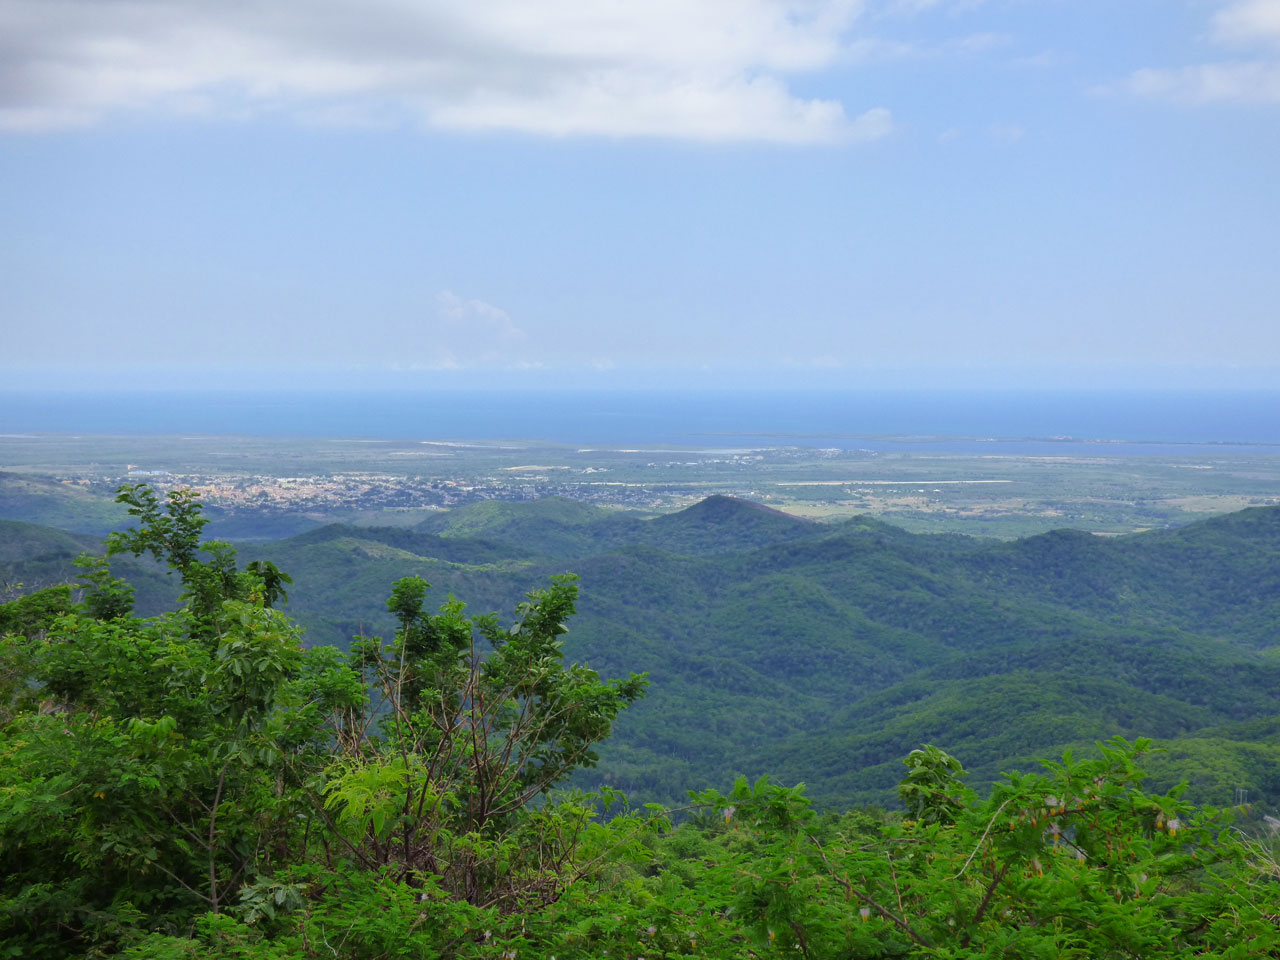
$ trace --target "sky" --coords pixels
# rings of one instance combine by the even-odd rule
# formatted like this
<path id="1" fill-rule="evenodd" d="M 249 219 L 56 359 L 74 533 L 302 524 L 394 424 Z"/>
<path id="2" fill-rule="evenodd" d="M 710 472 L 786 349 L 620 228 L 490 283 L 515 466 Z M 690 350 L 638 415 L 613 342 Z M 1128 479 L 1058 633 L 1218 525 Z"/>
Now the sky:
<path id="1" fill-rule="evenodd" d="M 1268 387 L 1280 382 L 1280 0 L 295 0 L 0 0 L 0 384 L 9 388 L 551 386 L 1052 386 Z"/>

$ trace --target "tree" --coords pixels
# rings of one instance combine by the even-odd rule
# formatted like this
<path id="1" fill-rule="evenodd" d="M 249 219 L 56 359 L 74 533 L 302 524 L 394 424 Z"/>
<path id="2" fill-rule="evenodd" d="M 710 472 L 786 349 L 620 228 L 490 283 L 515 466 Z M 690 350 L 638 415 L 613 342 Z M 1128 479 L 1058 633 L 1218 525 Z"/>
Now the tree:
<path id="1" fill-rule="evenodd" d="M 956 817 L 973 795 L 963 787 L 961 779 L 966 773 L 959 761 L 933 745 L 926 745 L 910 752 L 903 762 L 909 771 L 898 787 L 898 795 L 909 817 L 926 824 L 953 824 Z"/>
<path id="2" fill-rule="evenodd" d="M 552 802 L 547 792 L 594 759 L 592 747 L 607 736 L 619 711 L 643 693 L 643 677 L 607 684 L 586 667 L 564 665 L 560 643 L 578 591 L 568 575 L 518 605 L 515 624 L 501 627 L 495 615 L 471 618 L 453 597 L 435 615 L 424 612 L 426 583 L 415 577 L 396 582 L 388 605 L 401 623 L 393 641 L 359 637 L 349 657 L 330 647 L 302 648 L 300 630 L 271 606 L 291 579 L 268 563 L 239 571 L 229 545 L 200 542 L 200 504 L 189 493 L 172 492 L 165 507 L 147 487 L 124 487 L 120 495 L 142 524 L 109 539 L 110 552 L 151 553 L 181 574 L 185 588 L 183 609 L 145 621 L 130 615 L 132 591 L 99 560 L 82 562 L 86 602 L 75 606 L 66 587 L 0 606 L 0 722 L 0 940 L 25 957 L 54 958 L 114 952 L 148 934 L 237 929 L 240 922 L 265 923 L 310 900 L 316 916 L 347 908 L 332 899 L 336 891 L 371 891 L 386 882 L 468 918 L 523 911 L 555 899 L 576 876 L 574 853 L 595 808 L 571 798 Z"/>
<path id="3" fill-rule="evenodd" d="M 107 539 L 107 556 L 128 552 L 136 556 L 148 553 L 178 573 L 185 588 L 182 598 L 199 631 L 209 635 L 218 633 L 222 602 L 228 600 L 255 600 L 270 608 L 277 599 L 288 600 L 282 584 L 292 584 L 292 579 L 269 561 L 252 561 L 243 572 L 237 568 L 237 551 L 224 541 L 201 541 L 201 532 L 209 520 L 202 515 L 203 506 L 194 491 L 179 489 L 170 491 L 163 506 L 152 488 L 146 484 L 126 485 L 119 487 L 116 500 L 128 506 L 128 512 L 140 520 L 139 527 L 111 533 Z"/>
<path id="4" fill-rule="evenodd" d="M 0 941 L 20 944 L 24 957 L 57 957 L 112 950 L 148 929 L 182 929 L 197 916 L 235 905 L 242 890 L 299 854 L 314 813 L 301 785 L 330 762 L 331 717 L 361 702 L 365 694 L 339 652 L 329 648 L 301 649 L 298 628 L 260 603 L 226 599 L 219 613 L 220 633 L 211 637 L 184 611 L 148 621 L 120 616 L 104 622 L 80 612 L 66 613 L 41 634 L 0 638 L 0 662 L 20 667 L 17 699 L 0 740 Z"/>
<path id="5" fill-rule="evenodd" d="M 800 787 L 739 780 L 730 793 L 697 793 L 681 827 L 661 807 L 604 818 L 622 798 L 606 789 L 589 797 L 555 789 L 596 758 L 593 750 L 647 683 L 642 675 L 605 683 L 592 669 L 563 662 L 562 641 L 578 595 L 570 574 L 527 596 L 507 626 L 494 615 L 472 617 L 454 597 L 429 614 L 426 582 L 413 576 L 394 583 L 387 605 L 400 624 L 393 639 L 358 638 L 350 653 L 301 646 L 299 629 L 270 605 L 287 581 L 273 568 L 239 572 L 228 549 L 199 544 L 198 503 L 181 495 L 162 510 L 156 497 L 128 488 L 144 525 L 117 540 L 122 549 L 156 552 L 183 575 L 189 598 L 184 609 L 146 621 L 127 614 L 128 590 L 96 563 L 85 569 L 89 596 L 77 606 L 66 588 L 0 607 L 0 955 L 45 959 L 123 954 L 135 960 L 429 957 L 495 959 L 525 957 L 880 958 L 1244 958 L 1280 956 L 1280 886 L 1275 863 L 1233 831 L 1223 813 L 1142 789 L 1147 741 L 1110 740 L 1089 760 L 1066 756 L 1035 774 L 1010 773 L 985 799 L 962 787 L 960 762 L 932 745 L 911 752 L 899 791 L 908 816 L 869 811 L 819 816 Z"/>
<path id="6" fill-rule="evenodd" d="M 1257 851 L 1229 829 L 1221 811 L 1187 805 L 1178 789 L 1162 796 L 1143 792 L 1140 762 L 1151 742 L 1116 740 L 1098 746 L 1099 757 L 1082 761 L 1068 755 L 1039 774 L 1010 774 L 983 800 L 965 791 L 965 802 L 955 804 L 954 767 L 942 751 L 927 747 L 909 757 L 906 780 L 908 802 L 918 800 L 915 819 L 885 817 L 876 826 L 819 820 L 798 788 L 740 781 L 728 797 L 711 791 L 698 798 L 728 813 L 721 839 L 702 854 L 718 879 L 705 882 L 715 901 L 705 901 L 698 937 L 708 956 L 735 956 L 747 951 L 813 958 L 900 956 L 962 958 L 1033 957 L 1121 958 L 1244 957 L 1280 956 L 1280 888 L 1258 868 Z M 556 950 L 556 956 L 583 957 L 608 945 L 589 941 L 580 952 Z"/>
<path id="7" fill-rule="evenodd" d="M 594 745 L 607 738 L 619 711 L 643 694 L 646 682 L 642 676 L 606 683 L 589 667 L 564 665 L 561 639 L 577 595 L 576 576 L 554 577 L 550 588 L 532 593 L 517 607 L 515 623 L 504 628 L 494 616 L 466 617 L 463 604 L 451 597 L 434 616 L 422 613 L 427 583 L 414 576 L 396 582 L 387 605 L 401 623 L 393 643 L 361 637 L 352 648 L 383 708 L 379 735 L 344 740 L 347 748 L 330 769 L 324 789 L 327 809 L 363 864 L 409 880 L 432 875 L 449 894 L 474 904 L 501 903 L 512 909 L 527 899 L 553 899 L 561 887 L 557 868 L 571 861 L 571 849 L 549 846 L 547 793 L 575 771 L 595 763 Z M 544 804 L 536 815 L 529 811 L 534 800 Z"/>

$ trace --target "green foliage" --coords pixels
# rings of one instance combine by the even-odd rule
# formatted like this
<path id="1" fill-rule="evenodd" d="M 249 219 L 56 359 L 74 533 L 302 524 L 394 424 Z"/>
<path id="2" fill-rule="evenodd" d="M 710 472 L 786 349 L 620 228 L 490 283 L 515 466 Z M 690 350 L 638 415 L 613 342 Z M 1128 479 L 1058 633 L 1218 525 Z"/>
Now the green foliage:
<path id="1" fill-rule="evenodd" d="M 264 605 L 268 607 L 274 606 L 277 600 L 287 604 L 288 598 L 284 585 L 293 583 L 292 577 L 278 568 L 275 564 L 267 560 L 254 560 L 246 565 L 246 572 L 260 582 Z"/>
<path id="2" fill-rule="evenodd" d="M 90 616 L 98 620 L 109 620 L 130 615 L 133 611 L 135 590 L 126 580 L 112 576 L 108 561 L 104 558 L 82 553 L 73 563 L 81 571 L 80 581 L 77 585 L 83 592 L 82 602 Z"/>
<path id="3" fill-rule="evenodd" d="M 179 488 L 170 492 L 163 510 L 154 490 L 147 484 L 126 485 L 119 489 L 116 501 L 127 506 L 129 514 L 140 521 L 140 527 L 121 532 L 112 532 L 107 539 L 109 553 L 129 552 L 136 555 L 148 551 L 156 560 L 165 562 L 185 575 L 197 562 L 196 557 L 201 548 L 200 533 L 207 521 L 201 514 L 203 507 L 194 493 Z"/>
<path id="4" fill-rule="evenodd" d="M 912 752 L 902 761 L 909 771 L 898 786 L 898 795 L 909 817 L 924 824 L 951 824 L 972 794 L 964 789 L 960 779 L 966 775 L 959 761 L 935 746 L 927 745 Z"/>
<path id="5" fill-rule="evenodd" d="M 467 618 L 462 604 L 451 598 L 436 615 L 423 612 L 426 583 L 417 576 L 396 581 L 387 605 L 401 623 L 393 643 L 361 637 L 352 650 L 384 705 L 379 737 L 340 754 L 327 772 L 325 808 L 332 812 L 334 825 L 367 866 L 433 875 L 450 894 L 476 904 L 507 903 L 546 895 L 547 878 L 533 865 L 568 857 L 558 837 L 574 834 L 554 818 L 563 814 L 579 825 L 588 815 L 586 808 L 545 805 L 532 817 L 527 808 L 577 769 L 596 762 L 592 747 L 608 736 L 619 711 L 642 695 L 646 681 L 636 675 L 623 682 L 603 683 L 593 669 L 563 663 L 561 639 L 578 593 L 574 577 L 565 575 L 519 604 L 514 624 L 502 627 L 494 616 Z M 477 645 L 478 636 L 488 643 L 487 655 Z"/>
<path id="6" fill-rule="evenodd" d="M 155 492 L 147 484 L 121 485 L 116 501 L 127 505 L 129 514 L 139 519 L 141 526 L 107 536 L 107 555 L 149 553 L 157 562 L 163 562 L 180 575 L 184 588 L 183 599 L 200 632 L 210 636 L 219 632 L 222 603 L 227 600 L 252 601 L 270 607 L 277 600 L 287 600 L 283 587 L 293 580 L 269 561 L 252 561 L 243 572 L 237 569 L 236 550 L 223 541 L 200 542 L 200 533 L 208 521 L 202 514 L 203 506 L 192 491 L 181 489 L 170 490 L 163 508 Z M 103 585 L 106 568 L 95 569 L 90 602 L 121 604 L 120 591 Z"/>
<path id="7" fill-rule="evenodd" d="M 1274 716 L 1280 661 L 1273 648 L 1280 593 L 1275 587 L 1278 509 L 1253 510 L 1167 532 L 1111 539 L 1064 532 L 1005 544 L 960 537 L 918 536 L 866 519 L 828 526 L 784 518 L 740 501 L 725 499 L 653 521 L 557 502 L 479 504 L 431 517 L 430 526 L 449 534 L 334 526 L 262 548 L 265 561 L 298 574 L 288 607 L 312 641 L 346 648 L 352 634 L 391 633 L 403 627 L 385 605 L 387 583 L 415 575 L 469 601 L 474 609 L 510 609 L 523 595 L 570 565 L 586 577 L 564 653 L 613 676 L 641 670 L 653 678 L 653 692 L 620 720 L 597 768 L 577 775 L 575 785 L 591 790 L 603 783 L 675 804 L 686 789 L 728 782 L 738 773 L 807 781 L 816 806 L 895 802 L 901 757 L 923 742 L 943 742 L 965 761 L 973 788 L 985 791 L 1004 769 L 1114 735 L 1222 741 L 1222 750 L 1176 751 L 1154 770 L 1166 785 L 1187 777 L 1190 797 L 1226 805 L 1240 788 L 1272 814 L 1280 792 L 1261 758 L 1227 764 L 1222 758 L 1280 749 L 1280 735 L 1235 735 L 1241 724 Z M 116 553 L 112 566 L 138 586 L 139 610 L 167 609 L 142 562 Z M 20 542 L 72 555 L 84 545 L 37 537 L 24 527 Z M 13 578 L 42 584 L 44 574 L 13 568 Z"/>
<path id="8" fill-rule="evenodd" d="M 1004 543 L 949 536 L 919 536 L 867 519 L 829 526 L 787 518 L 742 501 L 722 498 L 650 522 L 554 502 L 477 504 L 432 516 L 423 526 L 449 535 L 349 528 L 317 532 L 266 548 L 268 557 L 299 576 L 290 609 L 316 638 L 343 645 L 354 632 L 392 632 L 399 623 L 384 606 L 385 583 L 414 574 L 482 609 L 502 609 L 567 566 L 583 575 L 583 589 L 565 655 L 589 660 L 603 673 L 647 672 L 653 692 L 621 719 L 596 769 L 574 780 L 584 790 L 606 784 L 674 804 L 687 788 L 729 782 L 738 773 L 807 782 L 816 806 L 896 802 L 901 758 L 923 742 L 943 743 L 964 761 L 972 787 L 984 791 L 1007 768 L 1117 734 L 1172 741 L 1208 732 L 1274 715 L 1280 660 L 1271 652 L 1280 602 L 1273 575 L 1280 552 L 1272 508 L 1142 536 L 1103 538 L 1068 532 Z M 1246 780 L 1230 780 L 1226 769 L 1183 754 L 1174 766 L 1161 762 L 1162 783 L 1188 778 L 1192 797 L 1225 805 L 1240 786 L 1265 805 L 1280 799 L 1257 763 L 1242 767 Z M 1248 737 L 1232 741 L 1233 752 L 1256 743 Z"/>
<path id="9" fill-rule="evenodd" d="M 129 617 L 132 592 L 99 558 L 82 560 L 86 600 L 77 610 L 65 588 L 54 605 L 35 595 L 0 609 L 18 627 L 0 642 L 8 718 L 0 742 L 0 877 L 0 935 L 25 944 L 25 956 L 58 956 L 119 946 L 140 930 L 178 928 L 206 910 L 218 911 L 242 886 L 269 869 L 310 827 L 301 785 L 328 764 L 333 716 L 364 701 L 362 686 L 333 650 L 303 651 L 298 628 L 264 605 L 256 576 L 236 574 L 231 554 L 214 548 L 212 562 L 198 561 L 198 508 L 188 496 L 171 497 L 169 514 L 161 514 L 151 491 L 132 487 L 125 494 L 145 523 L 116 542 L 119 549 L 155 549 L 183 573 L 191 594 L 187 609 L 150 621 Z"/>
<path id="10" fill-rule="evenodd" d="M 0 932 L 31 941 L 28 956 L 55 956 L 117 941 L 128 929 L 178 927 L 205 910 L 219 910 L 246 881 L 270 869 L 281 853 L 297 843 L 313 817 L 297 790 L 329 762 L 330 718 L 363 698 L 361 689 L 331 650 L 302 651 L 296 629 L 272 610 L 237 601 L 224 602 L 224 632 L 212 641 L 193 635 L 191 618 L 181 615 L 149 622 L 118 618 L 104 623 L 74 614 L 62 618 L 44 635 L 25 642 L 25 680 L 44 709 L 19 711 L 4 731 L 0 786 L 7 798 L 0 816 L 0 874 L 6 878 L 0 902 Z"/>
<path id="11" fill-rule="evenodd" d="M 1191 804 L 1184 785 L 1163 793 L 1143 786 L 1151 741 L 1111 739 L 1082 760 L 1069 752 L 1035 774 L 1008 773 L 983 798 L 963 786 L 960 760 L 928 744 L 893 762 L 906 817 L 873 810 L 815 812 L 804 787 L 739 777 L 729 794 L 703 788 L 678 812 L 650 805 L 635 810 L 612 788 L 590 795 L 563 790 L 646 687 L 643 675 L 607 683 L 591 668 L 565 663 L 564 645 L 580 599 L 576 577 L 560 575 L 519 602 L 512 622 L 471 614 L 453 597 L 430 613 L 424 577 L 397 578 L 385 607 L 397 626 L 393 639 L 359 636 L 347 655 L 329 647 L 303 648 L 300 629 L 271 606 L 290 581 L 272 565 L 238 571 L 229 549 L 199 543 L 198 505 L 179 496 L 168 507 L 130 487 L 143 527 L 116 541 L 121 550 L 153 551 L 183 575 L 185 608 L 151 620 L 129 615 L 125 586 L 100 562 L 85 563 L 83 604 L 63 590 L 0 607 L 11 628 L 0 651 L 0 957 L 129 956 L 136 960 L 439 957 L 493 960 L 519 957 L 888 958 L 1235 958 L 1280 956 L 1280 868 L 1264 846 L 1247 841 L 1221 811 Z M 1220 725 L 1181 749 L 1203 758 L 1227 743 L 1275 737 L 1273 720 Z M 757 613 L 778 623 L 828 603 L 826 588 L 796 589 L 790 613 L 773 604 Z M 1222 751 L 1223 778 L 1266 768 L 1273 756 L 1262 744 L 1252 752 Z M 927 593 L 950 589 L 942 578 L 908 587 L 891 576 L 878 586 L 929 608 Z M 928 698 L 930 684 L 920 679 L 882 692 L 883 702 Z M 664 558 L 647 549 L 614 554 L 609 561 L 633 572 Z M 731 668 L 728 650 L 720 680 L 747 685 L 758 681 Z M 966 715 L 939 709 L 937 716 L 962 737 Z M 669 647 L 668 677 L 696 664 Z M 675 575 L 662 586 L 681 598 L 689 583 Z M 959 679 L 988 691 L 982 671 Z M 859 774 L 860 756 L 841 758 Z"/>
<path id="12" fill-rule="evenodd" d="M 149 621 L 128 616 L 129 590 L 100 560 L 84 560 L 87 601 L 76 608 L 66 587 L 0 607 L 19 630 L 0 640 L 5 719 L 0 745 L 0 938 L 31 958 L 132 950 L 136 955 L 185 956 L 204 949 L 232 956 L 276 956 L 265 934 L 294 932 L 292 915 L 305 910 L 308 921 L 352 915 L 335 890 L 400 899 L 405 917 L 422 915 L 424 899 L 437 899 L 460 917 L 495 917 L 553 901 L 575 877 L 576 851 L 595 823 L 595 806 L 578 798 L 548 799 L 548 791 L 594 758 L 592 747 L 607 736 L 619 711 L 643 693 L 643 677 L 605 684 L 593 670 L 563 663 L 561 648 L 578 589 L 567 574 L 526 598 L 507 627 L 494 616 L 470 618 L 452 597 L 436 615 L 424 611 L 426 583 L 417 577 L 396 582 L 389 606 L 402 625 L 392 642 L 360 637 L 350 658 L 329 647 L 303 649 L 300 630 L 270 606 L 290 580 L 269 562 L 239 572 L 226 545 L 199 543 L 199 504 L 184 494 L 172 495 L 165 509 L 145 487 L 122 491 L 143 525 L 113 540 L 113 550 L 152 551 L 181 574 L 187 590 L 184 609 Z M 387 944 L 407 942 L 403 926 L 359 922 L 342 937 L 358 955 L 381 955 Z M 453 925 L 423 926 L 421 943 L 436 943 Z"/>
<path id="13" fill-rule="evenodd" d="M 1193 808 L 1174 794 L 1144 794 L 1137 762 L 1149 744 L 1117 741 L 1101 747 L 1101 759 L 1079 762 L 1068 756 L 1039 775 L 1010 775 L 984 802 L 973 799 L 954 811 L 954 822 L 819 820 L 800 790 L 741 780 L 729 796 L 707 792 L 697 798 L 724 813 L 697 853 L 713 878 L 684 881 L 709 895 L 696 919 L 673 910 L 655 924 L 657 937 L 695 936 L 705 956 L 740 956 L 746 953 L 832 957 L 1235 957 L 1276 955 L 1280 940 L 1273 918 L 1280 894 L 1274 886 L 1248 887 L 1250 851 L 1225 826 L 1216 810 Z M 622 945 L 593 942 L 588 947 L 598 953 Z"/>
<path id="14" fill-rule="evenodd" d="M 29 593 L 7 603 L 0 604 L 0 636 L 7 634 L 29 635 L 47 630 L 57 617 L 70 611 L 72 607 L 71 588 L 66 585 L 58 585 Z"/>

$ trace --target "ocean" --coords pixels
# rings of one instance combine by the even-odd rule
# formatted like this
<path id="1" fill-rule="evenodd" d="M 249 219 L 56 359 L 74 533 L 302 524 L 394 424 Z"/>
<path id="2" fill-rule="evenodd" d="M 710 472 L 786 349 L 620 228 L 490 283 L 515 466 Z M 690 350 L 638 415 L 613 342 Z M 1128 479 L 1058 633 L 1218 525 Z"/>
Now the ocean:
<path id="1" fill-rule="evenodd" d="M 949 450 L 1024 453 L 1202 454 L 1207 445 L 1221 452 L 1280 452 L 1280 391 L 775 391 L 495 391 L 326 393 L 320 392 L 189 392 L 37 393 L 13 391 L 0 394 L 0 434 L 197 434 L 445 440 L 519 440 L 614 447 L 659 444 L 697 447 L 811 446 L 820 448 Z"/>

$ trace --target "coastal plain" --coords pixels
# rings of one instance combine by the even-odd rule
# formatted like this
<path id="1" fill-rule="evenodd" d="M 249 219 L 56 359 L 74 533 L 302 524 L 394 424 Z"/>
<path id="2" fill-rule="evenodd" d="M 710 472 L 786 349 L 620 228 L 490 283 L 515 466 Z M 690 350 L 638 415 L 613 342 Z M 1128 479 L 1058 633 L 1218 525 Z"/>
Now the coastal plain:
<path id="1" fill-rule="evenodd" d="M 111 500 L 120 483 L 148 482 L 160 489 L 189 487 L 199 491 L 214 522 L 211 533 L 232 540 L 271 539 L 335 522 L 410 526 L 441 510 L 483 500 L 528 501 L 552 496 L 654 516 L 680 510 L 714 493 L 741 497 L 810 519 L 833 520 L 866 514 L 915 532 L 957 533 L 1008 539 L 1066 527 L 1106 535 L 1177 526 L 1214 514 L 1280 502 L 1280 446 L 1259 444 L 1109 444 L 1061 438 L 873 437 L 833 438 L 833 446 L 801 445 L 779 436 L 777 446 L 709 446 L 587 447 L 522 440 L 311 438 L 200 435 L 170 436 L 12 434 L 0 437 L 0 516 L 104 535 L 127 517 Z"/>

